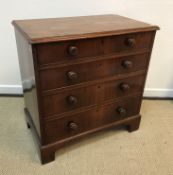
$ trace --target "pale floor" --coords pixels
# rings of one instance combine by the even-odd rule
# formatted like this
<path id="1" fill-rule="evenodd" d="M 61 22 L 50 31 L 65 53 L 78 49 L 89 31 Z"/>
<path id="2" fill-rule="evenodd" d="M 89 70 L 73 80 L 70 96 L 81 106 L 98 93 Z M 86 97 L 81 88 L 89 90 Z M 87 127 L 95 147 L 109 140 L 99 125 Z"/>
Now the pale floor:
<path id="1" fill-rule="evenodd" d="M 22 97 L 0 97 L 0 175 L 79 175 L 173 175 L 173 101 L 159 100 L 143 100 L 141 114 L 142 112 L 142 119 L 140 128 L 137 132 L 130 133 L 123 129 L 114 129 L 98 133 L 64 148 L 56 153 L 56 159 L 54 162 L 41 166 L 31 134 L 27 128 L 24 119 L 24 114 L 23 109 L 24 105 Z"/>

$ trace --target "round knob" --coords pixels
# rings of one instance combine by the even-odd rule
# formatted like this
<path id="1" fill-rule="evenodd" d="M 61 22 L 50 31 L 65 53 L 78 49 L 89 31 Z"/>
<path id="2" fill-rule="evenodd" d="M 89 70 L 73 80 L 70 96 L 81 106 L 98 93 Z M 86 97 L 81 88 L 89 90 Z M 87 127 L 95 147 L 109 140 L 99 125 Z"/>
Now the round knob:
<path id="1" fill-rule="evenodd" d="M 72 71 L 68 71 L 67 74 L 68 79 L 72 81 L 73 81 L 77 80 L 78 76 L 76 72 Z"/>
<path id="2" fill-rule="evenodd" d="M 121 83 L 120 85 L 120 89 L 123 91 L 128 91 L 130 88 L 129 84 L 125 83 Z"/>
<path id="3" fill-rule="evenodd" d="M 117 110 L 117 111 L 121 116 L 125 116 L 126 114 L 126 109 L 122 107 L 118 107 Z"/>
<path id="4" fill-rule="evenodd" d="M 78 48 L 75 46 L 70 46 L 68 49 L 68 54 L 71 56 L 76 56 L 78 53 Z"/>
<path id="5" fill-rule="evenodd" d="M 78 125 L 74 122 L 69 122 L 68 126 L 71 130 L 75 130 L 74 131 L 78 129 Z"/>
<path id="6" fill-rule="evenodd" d="M 125 40 L 125 44 L 129 47 L 134 47 L 136 43 L 135 39 L 131 38 L 129 38 Z"/>
<path id="7" fill-rule="evenodd" d="M 68 96 L 67 98 L 67 102 L 69 105 L 73 105 L 73 106 L 77 105 L 78 101 L 77 97 L 73 96 Z"/>
<path id="8" fill-rule="evenodd" d="M 127 60 L 126 60 L 122 62 L 122 66 L 127 69 L 132 68 L 133 64 L 131 61 Z"/>

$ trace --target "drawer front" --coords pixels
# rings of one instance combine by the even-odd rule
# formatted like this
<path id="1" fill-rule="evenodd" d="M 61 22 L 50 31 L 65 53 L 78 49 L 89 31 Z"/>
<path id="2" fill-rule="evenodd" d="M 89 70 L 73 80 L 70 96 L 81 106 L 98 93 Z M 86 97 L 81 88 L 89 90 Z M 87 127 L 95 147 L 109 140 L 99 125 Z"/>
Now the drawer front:
<path id="1" fill-rule="evenodd" d="M 98 92 L 100 87 L 98 85 L 94 85 L 92 86 L 84 87 L 71 90 L 60 91 L 60 92 L 55 94 L 49 95 L 42 97 L 42 102 L 41 102 L 43 107 L 42 108 L 44 116 L 45 117 L 50 117 L 48 116 L 59 114 L 77 109 L 83 107 L 95 105 L 98 101 L 98 97 L 99 93 Z"/>
<path id="2" fill-rule="evenodd" d="M 149 57 L 147 53 L 146 54 L 142 54 L 131 56 L 122 57 L 118 58 L 114 58 L 105 60 L 95 61 L 88 63 L 74 65 L 62 67 L 51 69 L 47 69 L 40 71 L 40 85 L 41 91 L 44 91 L 72 85 L 77 84 L 84 83 L 82 82 L 92 81 L 113 76 L 132 72 L 146 69 L 147 67 Z"/>
<path id="3" fill-rule="evenodd" d="M 99 38 L 95 38 L 97 39 L 89 39 L 69 41 L 55 43 L 51 43 L 41 44 L 37 46 L 38 62 L 41 65 L 51 63 L 60 63 L 74 61 L 74 59 L 86 57 L 101 55 L 103 51 L 101 47 L 101 39 Z"/>
<path id="4" fill-rule="evenodd" d="M 72 62 L 76 59 L 78 59 L 88 57 L 93 57 L 108 54 L 113 54 L 130 51 L 131 52 L 137 51 L 143 49 L 149 49 L 151 45 L 153 33 L 151 32 L 147 32 L 143 33 L 139 33 L 129 34 L 114 36 L 98 38 L 68 41 L 53 43 L 49 43 L 41 44 L 37 45 L 37 56 L 39 65 L 42 65 L 52 63 L 59 63 Z"/>
<path id="5" fill-rule="evenodd" d="M 105 101 L 113 99 L 118 97 L 122 97 L 125 96 L 130 95 L 137 92 L 142 92 L 145 80 L 145 74 L 141 75 L 126 78 L 115 81 L 110 81 L 105 83 L 101 88 L 103 87 L 101 101 Z"/>
<path id="6" fill-rule="evenodd" d="M 63 139 L 68 138 L 87 131 L 90 130 L 118 121 L 137 114 L 139 113 L 141 98 L 137 96 L 131 97 L 125 98 L 125 99 L 102 107 L 90 110 L 86 112 L 79 113 L 74 115 L 67 116 L 63 118 L 54 120 L 54 121 L 45 122 L 45 127 L 46 143 L 49 143 Z"/>
<path id="7" fill-rule="evenodd" d="M 49 118 L 50 116 L 59 114 L 78 109 L 84 107 L 93 106 L 97 104 L 103 103 L 107 100 L 109 100 L 133 94 L 133 93 L 142 92 L 145 76 L 146 75 L 139 75 L 137 76 L 129 77 L 125 79 L 115 80 L 88 86 L 86 87 L 76 88 L 72 90 L 68 90 L 60 91 L 58 93 L 50 95 L 43 96 L 42 103 L 42 108 L 44 116 L 45 117 Z"/>
<path id="8" fill-rule="evenodd" d="M 149 49 L 151 47 L 153 32 L 146 32 L 144 33 L 138 33 L 123 35 L 108 37 L 107 36 L 104 40 L 104 54 L 117 53 L 131 51 L 129 52 L 137 51 L 143 49 Z"/>

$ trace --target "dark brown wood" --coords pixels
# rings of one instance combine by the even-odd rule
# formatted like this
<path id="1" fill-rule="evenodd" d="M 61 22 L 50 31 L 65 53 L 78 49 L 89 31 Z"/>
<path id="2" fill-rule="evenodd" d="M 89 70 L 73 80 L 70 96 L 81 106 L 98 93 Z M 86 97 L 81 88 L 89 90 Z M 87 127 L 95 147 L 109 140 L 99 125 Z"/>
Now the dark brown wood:
<path id="1" fill-rule="evenodd" d="M 126 116 L 127 110 L 127 109 L 121 106 L 120 106 L 116 109 L 118 113 L 119 114 L 121 115 L 119 116 Z"/>
<path id="2" fill-rule="evenodd" d="M 128 38 L 125 40 L 125 44 L 129 47 L 135 47 L 136 44 L 136 40 L 133 38 Z"/>
<path id="3" fill-rule="evenodd" d="M 50 43 L 38 44 L 36 45 L 38 56 L 37 58 L 38 60 L 39 65 L 44 65 L 52 63 L 59 63 L 68 62 L 72 62 L 76 59 L 78 59 L 93 56 L 101 55 L 103 51 L 101 47 L 101 38 L 94 38 L 92 39 L 87 39 L 70 41 L 58 42 Z M 70 48 L 75 48 L 77 49 L 76 53 L 72 54 L 72 50 L 70 54 L 69 51 Z"/>
<path id="4" fill-rule="evenodd" d="M 122 91 L 128 91 L 130 89 L 130 85 L 127 83 L 121 83 L 119 87 Z"/>
<path id="5" fill-rule="evenodd" d="M 66 74 L 67 78 L 72 82 L 75 82 L 78 78 L 78 74 L 76 72 L 72 71 L 68 71 Z"/>
<path id="6" fill-rule="evenodd" d="M 73 57 L 78 55 L 78 48 L 75 46 L 70 46 L 67 51 L 70 56 L 72 56 L 72 59 Z"/>
<path id="7" fill-rule="evenodd" d="M 133 62 L 129 60 L 125 60 L 122 62 L 122 66 L 126 69 L 129 69 L 133 67 Z"/>
<path id="8" fill-rule="evenodd" d="M 52 69 L 43 69 L 43 71 L 40 71 L 40 82 L 41 90 L 44 91 L 59 88 L 66 86 L 69 86 L 83 83 L 84 82 L 96 80 L 101 80 L 104 78 L 106 78 L 123 74 L 127 74 L 135 71 L 141 70 L 145 70 L 147 67 L 148 59 L 149 59 L 148 55 L 150 54 L 146 53 L 145 54 L 141 54 L 133 56 L 122 57 L 114 58 L 109 59 L 109 57 L 103 60 L 99 61 L 94 61 L 87 63 L 79 63 L 77 64 L 60 67 L 59 66 Z M 134 66 L 124 66 L 123 62 L 132 62 L 130 63 Z"/>
<path id="9" fill-rule="evenodd" d="M 55 151 L 78 139 L 101 130 L 121 125 L 126 126 L 129 131 L 136 131 L 139 127 L 141 117 L 139 113 L 142 99 L 142 95 L 145 83 L 152 47 L 154 40 L 155 32 L 159 27 L 115 15 L 103 15 L 97 16 L 69 18 L 30 20 L 23 20 L 13 21 L 15 28 L 22 82 L 24 93 L 26 119 L 27 125 L 33 133 L 42 164 L 55 160 Z"/>
<path id="10" fill-rule="evenodd" d="M 128 52 L 126 51 L 133 52 L 138 50 L 142 50 L 149 49 L 150 44 L 152 40 L 152 32 L 146 32 L 142 33 L 139 33 L 127 34 L 115 36 L 98 38 L 86 39 L 70 41 L 58 42 L 41 44 L 37 44 L 38 56 L 38 61 L 40 65 L 44 65 L 54 63 L 73 62 L 75 58 L 76 59 L 80 59 L 81 60 L 90 57 L 112 54 L 115 54 L 123 52 Z M 127 44 L 126 43 L 127 38 L 134 38 L 136 44 L 132 47 Z M 69 53 L 69 48 L 76 49 L 76 54 Z"/>
<path id="11" fill-rule="evenodd" d="M 80 108 L 84 108 L 89 106 L 93 107 L 99 103 L 100 104 L 104 104 L 106 100 L 107 101 L 110 100 L 136 93 L 136 92 L 140 92 L 142 91 L 145 74 L 141 74 L 143 75 L 139 75 L 126 78 L 117 80 L 118 81 L 106 81 L 102 83 L 91 85 L 89 86 L 64 89 L 60 91 L 60 90 L 56 93 L 44 96 L 41 103 L 42 105 L 43 116 L 47 118 L 58 117 L 57 115 L 63 113 L 75 110 L 79 110 Z M 123 83 L 128 84 L 131 88 L 127 91 L 122 90 L 120 87 Z M 72 96 L 71 102 L 69 102 L 69 97 Z"/>
<path id="12" fill-rule="evenodd" d="M 24 99 L 25 105 L 30 114 L 35 125 L 35 127 L 40 138 L 38 139 L 42 139 L 41 134 L 42 136 L 42 126 L 40 125 L 40 121 L 38 105 L 37 86 L 35 75 L 33 58 L 32 47 L 26 40 L 19 32 L 18 30 L 15 30 L 17 46 L 18 51 L 18 55 L 20 67 L 21 76 L 22 82 Z"/>
<path id="13" fill-rule="evenodd" d="M 102 127 L 95 128 L 86 132 L 81 133 L 65 139 L 52 143 L 53 144 L 41 145 L 41 144 L 37 136 L 37 133 L 33 123 L 31 117 L 27 111 L 26 114 L 26 119 L 29 124 L 30 124 L 31 128 L 31 130 L 35 139 L 35 142 L 39 153 L 40 159 L 42 164 L 48 163 L 55 160 L 55 152 L 65 146 L 68 146 L 75 141 L 80 139 L 86 136 L 97 132 L 103 130 L 111 128 L 118 126 L 123 126 L 125 125 L 129 131 L 129 129 L 128 127 L 134 123 L 136 124 L 139 120 L 140 121 L 141 116 L 139 115 L 137 115 L 122 119 L 115 122 L 110 123 L 106 125 L 100 126 Z"/>
<path id="14" fill-rule="evenodd" d="M 117 15 L 97 15 L 93 16 L 70 17 L 60 18 L 37 19 L 27 20 L 16 20 L 11 23 L 26 37 L 29 42 L 34 43 L 38 43 L 58 41 L 67 40 L 86 38 L 92 38 L 104 36 L 117 35 L 128 33 L 148 31 L 154 31 L 159 29 L 159 27 L 138 21 L 128 18 Z"/>
<path id="15" fill-rule="evenodd" d="M 75 130 L 74 131 L 78 129 L 78 125 L 77 124 L 73 122 L 69 122 L 68 126 L 71 130 Z"/>
<path id="16" fill-rule="evenodd" d="M 138 119 L 133 122 L 130 123 L 126 125 L 127 128 L 129 132 L 132 132 L 138 130 L 140 125 L 141 115 Z"/>
<path id="17" fill-rule="evenodd" d="M 138 108 L 140 97 L 141 96 L 130 96 L 132 97 L 125 98 L 119 101 L 106 105 L 102 106 L 98 108 L 97 107 L 90 110 L 86 112 L 80 112 L 76 114 L 72 115 L 66 115 L 65 117 L 45 122 L 46 143 L 50 143 L 67 138 L 80 133 L 105 125 L 118 120 L 124 119 L 125 117 L 129 117 L 135 115 L 137 115 L 139 111 L 139 106 Z M 78 126 L 77 129 L 73 129 L 69 128 L 69 123 L 74 123 Z M 123 114 L 117 110 L 120 108 L 126 109 L 126 113 Z"/>
<path id="18" fill-rule="evenodd" d="M 76 106 L 78 102 L 78 98 L 76 96 L 70 95 L 68 97 L 67 95 L 66 101 L 67 99 L 67 103 L 71 106 Z"/>

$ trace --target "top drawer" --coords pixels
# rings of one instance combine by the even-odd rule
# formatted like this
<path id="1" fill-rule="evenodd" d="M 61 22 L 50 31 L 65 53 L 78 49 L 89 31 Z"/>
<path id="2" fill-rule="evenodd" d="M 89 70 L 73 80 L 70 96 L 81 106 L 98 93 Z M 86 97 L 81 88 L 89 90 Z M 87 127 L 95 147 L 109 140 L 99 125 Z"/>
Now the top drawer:
<path id="1" fill-rule="evenodd" d="M 76 60 L 77 59 L 81 59 L 87 57 L 92 57 L 110 54 L 114 54 L 124 52 L 128 52 L 126 51 L 132 52 L 139 51 L 137 50 L 149 49 L 152 42 L 152 32 L 145 32 L 143 33 L 137 33 L 106 37 L 89 39 L 76 40 L 60 42 L 38 44 L 37 47 L 37 57 L 39 65 L 42 65 L 52 63 L 63 63 Z"/>

